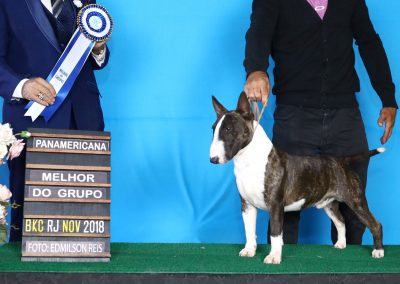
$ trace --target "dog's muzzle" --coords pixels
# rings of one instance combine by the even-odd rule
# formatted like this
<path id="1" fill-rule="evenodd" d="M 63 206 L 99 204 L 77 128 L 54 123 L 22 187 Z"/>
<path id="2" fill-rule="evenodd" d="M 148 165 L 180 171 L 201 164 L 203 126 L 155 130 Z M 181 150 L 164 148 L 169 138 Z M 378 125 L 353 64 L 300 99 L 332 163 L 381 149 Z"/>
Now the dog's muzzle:
<path id="1" fill-rule="evenodd" d="M 218 164 L 219 162 L 219 157 L 215 156 L 216 157 L 210 157 L 210 162 L 214 164 Z"/>

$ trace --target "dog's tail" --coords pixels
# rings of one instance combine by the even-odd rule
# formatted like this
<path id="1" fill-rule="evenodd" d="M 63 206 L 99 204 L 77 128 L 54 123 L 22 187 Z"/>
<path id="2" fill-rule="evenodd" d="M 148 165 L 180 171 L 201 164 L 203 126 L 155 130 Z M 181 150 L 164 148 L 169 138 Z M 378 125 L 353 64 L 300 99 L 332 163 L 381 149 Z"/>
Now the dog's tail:
<path id="1" fill-rule="evenodd" d="M 351 156 L 346 157 L 343 159 L 347 162 L 350 162 L 360 160 L 365 160 L 371 157 L 381 153 L 385 152 L 386 149 L 381 147 L 382 148 L 379 148 L 362 153 Z"/>

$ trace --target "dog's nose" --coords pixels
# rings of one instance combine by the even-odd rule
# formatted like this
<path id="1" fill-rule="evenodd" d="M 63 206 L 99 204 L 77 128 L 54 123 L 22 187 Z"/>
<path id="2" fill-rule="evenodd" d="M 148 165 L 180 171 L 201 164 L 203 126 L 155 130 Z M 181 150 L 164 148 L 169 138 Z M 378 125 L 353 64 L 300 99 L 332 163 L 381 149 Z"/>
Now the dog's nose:
<path id="1" fill-rule="evenodd" d="M 214 164 L 218 164 L 219 163 L 219 159 L 218 156 L 214 156 L 216 157 L 210 157 L 210 162 Z"/>

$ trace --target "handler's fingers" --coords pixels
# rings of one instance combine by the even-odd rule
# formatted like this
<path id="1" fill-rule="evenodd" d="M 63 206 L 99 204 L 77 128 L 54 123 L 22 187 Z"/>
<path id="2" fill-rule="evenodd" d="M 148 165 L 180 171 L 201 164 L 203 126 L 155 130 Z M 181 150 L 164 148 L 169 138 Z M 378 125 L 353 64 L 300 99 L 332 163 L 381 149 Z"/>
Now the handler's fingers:
<path id="1" fill-rule="evenodd" d="M 392 134 L 393 128 L 394 126 L 392 122 L 386 121 L 386 123 L 384 133 L 380 140 L 381 140 L 381 143 L 384 144 L 388 141 Z"/>
<path id="2" fill-rule="evenodd" d="M 255 101 L 257 100 L 256 96 L 256 92 L 253 85 L 251 85 L 249 89 L 249 98 L 251 101 Z"/>
<path id="3" fill-rule="evenodd" d="M 53 103 L 54 99 L 55 98 L 50 97 L 50 95 L 46 94 L 46 89 L 39 85 L 35 85 L 35 86 L 29 89 L 29 91 L 27 91 L 27 97 L 25 97 L 31 101 L 34 101 L 42 105 L 47 106 L 48 106 Z"/>
<path id="4" fill-rule="evenodd" d="M 36 78 L 36 82 L 42 86 L 43 87 L 47 89 L 46 94 L 48 94 L 53 97 L 57 96 L 56 95 L 56 92 L 53 86 L 47 81 L 41 78 Z"/>
<path id="5" fill-rule="evenodd" d="M 250 100 L 257 101 L 261 101 L 264 103 L 266 103 L 268 97 L 269 91 L 269 81 L 265 72 L 260 71 L 257 71 L 253 72 L 249 75 L 245 84 L 245 89 L 246 93 Z"/>
<path id="6" fill-rule="evenodd" d="M 261 100 L 263 105 L 266 105 L 268 103 L 269 89 L 269 85 L 267 84 L 263 84 L 262 89 L 261 88 L 262 95 Z"/>
<path id="7" fill-rule="evenodd" d="M 50 93 L 49 95 L 49 90 L 41 85 L 38 84 L 34 86 L 35 93 L 31 93 L 31 99 L 35 100 L 35 101 L 44 105 L 43 102 L 47 103 L 47 105 L 50 105 L 54 103 L 55 99 Z"/>
<path id="8" fill-rule="evenodd" d="M 262 96 L 261 93 L 261 88 L 259 86 L 255 86 L 253 90 L 254 90 L 254 100 L 256 101 L 260 101 Z"/>
<path id="9" fill-rule="evenodd" d="M 251 100 L 252 92 L 251 94 L 252 88 L 250 86 L 249 82 L 246 82 L 245 87 L 244 85 L 244 90 L 246 94 L 248 99 Z"/>
<path id="10" fill-rule="evenodd" d="M 382 127 L 385 120 L 385 119 L 381 114 L 380 117 L 379 117 L 377 122 L 380 127 Z"/>
<path id="11" fill-rule="evenodd" d="M 47 106 L 49 105 L 49 103 L 45 101 L 45 95 L 39 90 L 35 87 L 33 86 L 29 86 L 29 88 L 26 88 L 23 92 L 23 97 L 28 100 L 37 102 L 38 103 L 42 105 Z M 40 97 L 43 97 L 43 99 L 38 98 Z"/>
<path id="12" fill-rule="evenodd" d="M 44 100 L 45 99 L 40 99 L 39 97 L 39 93 L 38 95 L 29 95 L 28 99 L 31 101 L 37 102 L 38 103 L 44 106 L 49 106 L 49 103 Z"/>

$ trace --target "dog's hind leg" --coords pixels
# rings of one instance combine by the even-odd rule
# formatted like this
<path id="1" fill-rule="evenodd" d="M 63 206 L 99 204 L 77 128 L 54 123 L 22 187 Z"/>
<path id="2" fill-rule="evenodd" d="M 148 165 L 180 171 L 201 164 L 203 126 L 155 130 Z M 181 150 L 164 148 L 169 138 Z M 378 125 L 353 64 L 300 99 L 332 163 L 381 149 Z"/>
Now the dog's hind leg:
<path id="1" fill-rule="evenodd" d="M 244 248 L 240 251 L 239 255 L 242 257 L 253 257 L 256 253 L 257 244 L 256 241 L 256 227 L 257 209 L 253 206 L 242 199 L 242 215 L 244 223 L 245 228 L 246 240 L 246 244 Z"/>
<path id="2" fill-rule="evenodd" d="M 382 239 L 383 237 L 382 229 L 382 225 L 378 222 L 374 216 L 370 211 L 368 207 L 367 201 L 364 194 L 360 190 L 360 193 L 355 196 L 351 199 L 345 202 L 353 211 L 357 215 L 359 219 L 363 224 L 369 228 L 373 236 L 374 242 L 374 249 L 372 253 L 372 258 L 380 258 L 384 257 L 384 252 Z"/>
<path id="3" fill-rule="evenodd" d="M 283 236 L 283 228 L 284 210 L 284 206 L 281 204 L 270 204 L 270 228 L 271 246 L 271 250 L 268 256 L 264 259 L 264 263 L 269 264 L 280 264 L 282 256 Z"/>
<path id="4" fill-rule="evenodd" d="M 338 239 L 334 246 L 335 248 L 342 249 L 346 248 L 346 230 L 343 216 L 342 215 L 339 210 L 339 203 L 336 201 L 334 201 L 324 207 L 323 208 L 326 213 L 332 221 L 334 224 L 337 230 L 338 234 Z"/>

